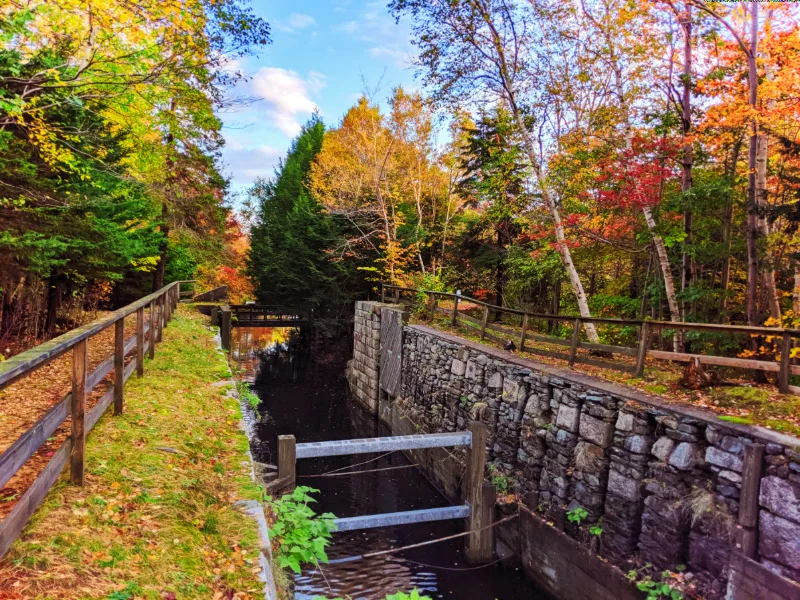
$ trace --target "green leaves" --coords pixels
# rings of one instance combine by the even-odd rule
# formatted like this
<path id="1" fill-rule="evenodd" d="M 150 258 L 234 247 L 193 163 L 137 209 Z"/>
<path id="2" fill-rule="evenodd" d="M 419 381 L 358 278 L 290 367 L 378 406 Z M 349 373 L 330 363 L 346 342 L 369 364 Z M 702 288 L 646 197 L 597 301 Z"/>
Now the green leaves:
<path id="1" fill-rule="evenodd" d="M 291 493 L 267 504 L 276 518 L 270 532 L 277 541 L 278 547 L 276 554 L 279 566 L 290 569 L 299 574 L 304 564 L 320 562 L 327 563 L 328 559 L 325 550 L 330 542 L 332 532 L 335 530 L 334 515 L 330 513 L 316 514 L 308 505 L 316 501 L 310 494 L 319 492 L 316 489 L 304 486 L 298 486 Z"/>

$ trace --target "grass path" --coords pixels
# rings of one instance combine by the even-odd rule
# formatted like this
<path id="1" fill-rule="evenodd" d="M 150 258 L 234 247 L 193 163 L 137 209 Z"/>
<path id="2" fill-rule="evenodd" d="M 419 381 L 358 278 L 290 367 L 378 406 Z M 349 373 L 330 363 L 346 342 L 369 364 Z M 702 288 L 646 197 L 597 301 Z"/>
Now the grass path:
<path id="1" fill-rule="evenodd" d="M 109 410 L 87 439 L 86 485 L 82 488 L 69 485 L 66 471 L 25 531 L 0 564 L 0 599 L 57 598 L 71 599 L 106 598 L 112 600 L 206 598 L 254 598 L 260 594 L 257 529 L 254 521 L 231 506 L 239 499 L 260 499 L 261 491 L 250 479 L 246 437 L 238 427 L 240 416 L 238 402 L 212 383 L 229 377 L 228 367 L 201 315 L 182 305 L 166 330 L 153 361 L 146 361 L 143 379 L 130 378 L 125 390 L 125 414 L 115 418 Z"/>

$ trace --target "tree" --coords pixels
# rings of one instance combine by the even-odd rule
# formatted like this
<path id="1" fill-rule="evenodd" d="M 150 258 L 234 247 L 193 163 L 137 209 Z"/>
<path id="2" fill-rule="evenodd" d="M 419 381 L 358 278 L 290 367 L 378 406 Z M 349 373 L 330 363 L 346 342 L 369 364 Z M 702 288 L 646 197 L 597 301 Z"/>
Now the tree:
<path id="1" fill-rule="evenodd" d="M 270 304 L 317 307 L 339 303 L 345 291 L 341 285 L 347 270 L 343 265 L 332 260 L 331 252 L 339 238 L 338 229 L 331 216 L 327 215 L 308 187 L 312 164 L 322 149 L 325 128 L 321 119 L 316 114 L 301 130 L 272 180 L 257 180 L 248 193 L 259 206 L 258 218 L 251 231 L 251 246 L 247 261 L 247 271 L 255 287 L 259 301 Z"/>
<path id="2" fill-rule="evenodd" d="M 454 2 L 439 0 L 393 0 L 389 8 L 397 16 L 406 13 L 411 15 L 417 44 L 420 49 L 419 63 L 425 72 L 425 82 L 441 103 L 460 104 L 473 102 L 479 97 L 488 95 L 507 104 L 523 143 L 540 194 L 550 213 L 558 251 L 572 287 L 580 313 L 584 317 L 591 316 L 583 284 L 574 263 L 557 201 L 548 184 L 544 160 L 530 130 L 531 122 L 526 118 L 533 105 L 526 98 L 526 93 L 541 81 L 536 54 L 542 47 L 534 48 L 535 42 L 531 17 L 512 0 L 461 0 Z M 596 343 L 599 339 L 595 326 L 588 322 L 584 328 L 590 340 Z"/>
<path id="3" fill-rule="evenodd" d="M 508 249 L 520 232 L 517 220 L 531 202 L 525 186 L 527 171 L 515 126 L 508 111 L 498 106 L 492 113 L 483 115 L 472 129 L 467 130 L 461 157 L 463 176 L 458 188 L 467 206 L 479 209 L 480 221 L 483 229 L 488 231 L 494 240 L 491 244 L 489 263 L 495 270 L 495 304 L 504 305 L 504 288 L 506 277 L 506 264 Z"/>

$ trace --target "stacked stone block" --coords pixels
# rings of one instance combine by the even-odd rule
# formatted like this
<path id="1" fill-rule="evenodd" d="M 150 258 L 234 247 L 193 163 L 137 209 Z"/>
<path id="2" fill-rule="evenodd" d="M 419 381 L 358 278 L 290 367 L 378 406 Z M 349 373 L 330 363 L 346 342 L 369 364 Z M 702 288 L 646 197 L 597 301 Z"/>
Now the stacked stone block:
<path id="1" fill-rule="evenodd" d="M 488 426 L 487 462 L 498 472 L 514 477 L 516 493 L 534 510 L 542 508 L 551 519 L 564 510 L 580 506 L 589 512 L 589 522 L 599 521 L 603 530 L 601 553 L 626 569 L 632 560 L 651 563 L 662 570 L 686 565 L 707 598 L 723 597 L 741 492 L 744 446 L 756 439 L 668 407 L 643 401 L 634 393 L 591 384 L 554 374 L 552 369 L 506 359 L 467 341 L 454 341 L 414 327 L 405 328 L 402 381 L 399 405 L 429 432 L 463 430 L 469 420 L 480 420 Z M 777 573 L 800 581 L 800 455 L 783 444 L 767 444 L 761 490 L 759 561 Z"/>
<path id="2" fill-rule="evenodd" d="M 631 403 L 622 403 L 616 421 L 613 443 L 610 453 L 610 465 L 606 490 L 604 521 L 604 540 L 603 549 L 605 554 L 621 563 L 629 561 L 637 547 L 641 526 L 641 516 L 643 508 L 643 499 L 642 490 L 653 444 L 652 426 L 649 420 L 647 411 Z"/>
<path id="3" fill-rule="evenodd" d="M 354 328 L 354 349 L 353 358 L 348 365 L 348 379 L 351 391 L 355 399 L 371 412 L 376 413 L 378 408 L 379 392 L 380 340 L 380 304 L 376 302 L 358 301 L 355 305 Z"/>
<path id="4" fill-rule="evenodd" d="M 761 508 L 759 518 L 759 551 L 762 563 L 778 574 L 800 582 L 800 450 L 794 450 L 775 444 L 767 444 L 765 459 L 765 475 L 761 481 L 759 503 Z"/>

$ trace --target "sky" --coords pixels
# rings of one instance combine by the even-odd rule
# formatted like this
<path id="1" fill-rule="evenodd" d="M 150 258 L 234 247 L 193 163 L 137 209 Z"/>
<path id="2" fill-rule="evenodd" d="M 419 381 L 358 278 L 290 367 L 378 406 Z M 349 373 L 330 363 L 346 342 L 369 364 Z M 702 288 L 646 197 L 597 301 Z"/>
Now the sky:
<path id="1" fill-rule="evenodd" d="M 411 63 L 414 49 L 410 42 L 410 29 L 406 19 L 397 24 L 386 8 L 387 2 L 371 2 L 360 0 L 252 0 L 251 5 L 257 15 L 267 20 L 272 28 L 272 44 L 262 49 L 258 57 L 247 57 L 231 65 L 248 77 L 248 81 L 239 84 L 234 92 L 236 96 L 253 98 L 253 102 L 221 114 L 226 145 L 223 151 L 223 160 L 234 193 L 244 191 L 257 177 L 272 176 L 279 159 L 285 155 L 292 140 L 315 110 L 319 111 L 327 127 L 335 126 L 349 107 L 366 91 L 384 106 L 392 89 L 400 84 L 410 89 L 418 89 Z"/>

